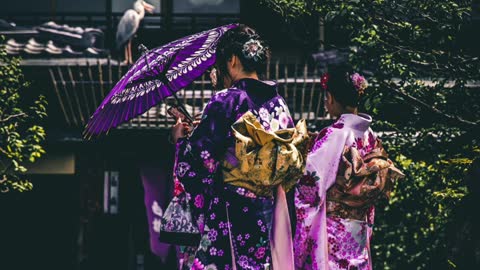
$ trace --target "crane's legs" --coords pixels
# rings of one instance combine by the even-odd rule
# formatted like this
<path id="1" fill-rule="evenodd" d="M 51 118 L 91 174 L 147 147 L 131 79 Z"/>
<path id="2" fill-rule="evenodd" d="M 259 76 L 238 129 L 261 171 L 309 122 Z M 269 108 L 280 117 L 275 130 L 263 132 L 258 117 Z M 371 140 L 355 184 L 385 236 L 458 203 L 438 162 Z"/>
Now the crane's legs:
<path id="1" fill-rule="evenodd" d="M 128 64 L 133 64 L 132 51 L 131 47 L 132 43 L 132 39 L 131 38 L 128 42 L 128 49 L 129 55 Z"/>
<path id="2" fill-rule="evenodd" d="M 124 59 L 123 64 L 128 64 L 128 54 L 129 56 L 128 51 L 128 44 L 129 43 L 125 44 L 124 49 Z"/>
<path id="3" fill-rule="evenodd" d="M 132 41 L 131 39 L 125 44 L 124 51 L 124 59 L 123 64 L 125 64 L 129 65 L 133 63 L 132 53 L 131 48 Z"/>

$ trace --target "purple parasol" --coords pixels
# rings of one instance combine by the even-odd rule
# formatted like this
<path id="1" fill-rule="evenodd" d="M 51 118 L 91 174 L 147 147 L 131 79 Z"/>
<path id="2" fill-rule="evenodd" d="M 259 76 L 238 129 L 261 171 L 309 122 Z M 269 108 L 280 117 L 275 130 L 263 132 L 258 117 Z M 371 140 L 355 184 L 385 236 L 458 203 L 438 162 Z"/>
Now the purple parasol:
<path id="1" fill-rule="evenodd" d="M 218 40 L 225 32 L 238 26 L 238 24 L 230 24 L 185 37 L 162 46 L 145 52 L 133 65 L 109 93 L 91 117 L 85 129 L 85 137 L 105 132 L 143 113 L 160 102 L 191 83 L 215 63 L 215 51 Z"/>

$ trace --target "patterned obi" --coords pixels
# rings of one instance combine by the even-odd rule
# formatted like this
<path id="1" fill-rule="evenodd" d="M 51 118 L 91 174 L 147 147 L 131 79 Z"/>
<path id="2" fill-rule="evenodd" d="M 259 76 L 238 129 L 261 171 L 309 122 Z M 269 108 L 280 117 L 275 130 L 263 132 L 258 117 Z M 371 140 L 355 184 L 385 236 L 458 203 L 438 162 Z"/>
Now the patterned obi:
<path id="1" fill-rule="evenodd" d="M 276 131 L 266 131 L 257 119 L 251 112 L 247 112 L 232 125 L 232 132 L 235 138 L 235 144 L 234 153 L 227 152 L 223 165 L 223 170 L 224 182 L 231 185 L 244 188 L 249 190 L 258 196 L 272 196 L 275 189 L 278 185 L 282 185 L 285 191 L 287 191 L 292 188 L 303 174 L 305 163 L 305 159 L 306 151 L 302 150 L 306 146 L 308 135 L 305 120 L 300 120 L 295 128 L 284 129 Z"/>
<path id="2" fill-rule="evenodd" d="M 359 151 L 356 147 L 345 147 L 341 159 L 335 184 L 327 190 L 327 215 L 351 219 L 361 220 L 365 221 L 368 213 L 371 208 L 380 198 L 388 198 L 397 180 L 404 177 L 403 173 L 395 167 L 392 161 L 388 157 L 382 146 L 381 142 L 378 138 L 372 151 L 362 157 Z"/>

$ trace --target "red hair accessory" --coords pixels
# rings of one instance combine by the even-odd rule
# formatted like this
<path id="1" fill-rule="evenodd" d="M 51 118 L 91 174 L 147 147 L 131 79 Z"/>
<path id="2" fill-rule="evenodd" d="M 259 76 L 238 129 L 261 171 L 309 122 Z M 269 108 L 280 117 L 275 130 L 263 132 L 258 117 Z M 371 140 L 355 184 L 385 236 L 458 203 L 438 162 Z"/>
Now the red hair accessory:
<path id="1" fill-rule="evenodd" d="M 321 77 L 320 82 L 320 84 L 323 90 L 327 90 L 328 88 L 328 84 L 327 86 L 330 76 L 328 73 L 324 73 Z"/>

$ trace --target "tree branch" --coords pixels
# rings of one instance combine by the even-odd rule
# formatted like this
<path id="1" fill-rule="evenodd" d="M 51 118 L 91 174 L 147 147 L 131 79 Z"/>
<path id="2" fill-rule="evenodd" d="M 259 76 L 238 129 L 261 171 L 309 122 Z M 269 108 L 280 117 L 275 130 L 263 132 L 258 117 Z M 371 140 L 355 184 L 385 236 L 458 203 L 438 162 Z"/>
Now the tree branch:
<path id="1" fill-rule="evenodd" d="M 454 116 L 446 113 L 438 109 L 432 105 L 425 103 L 425 102 L 410 95 L 401 90 L 397 89 L 397 85 L 393 85 L 390 83 L 383 83 L 383 84 L 387 89 L 392 91 L 412 102 L 420 106 L 441 117 L 450 121 L 454 121 L 459 122 L 465 126 L 472 127 L 477 127 L 480 125 L 480 121 L 474 122 L 467 120 L 464 119 L 458 116 Z"/>
<path id="2" fill-rule="evenodd" d="M 18 113 L 20 114 L 16 114 L 10 115 L 7 117 L 3 119 L 0 119 L 0 123 L 2 123 L 6 122 L 11 119 L 14 118 L 25 116 L 27 116 L 27 114 L 25 113 Z"/>
<path id="3" fill-rule="evenodd" d="M 8 152 L 1 147 L 0 148 L 0 152 L 6 155 L 7 156 L 9 156 Z"/>

